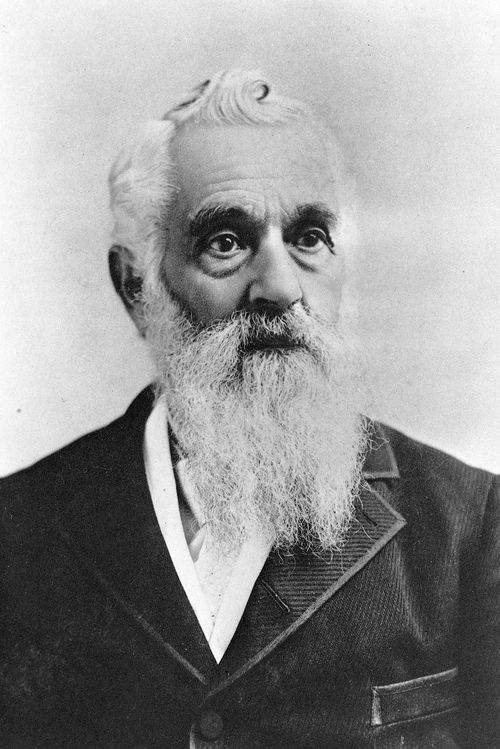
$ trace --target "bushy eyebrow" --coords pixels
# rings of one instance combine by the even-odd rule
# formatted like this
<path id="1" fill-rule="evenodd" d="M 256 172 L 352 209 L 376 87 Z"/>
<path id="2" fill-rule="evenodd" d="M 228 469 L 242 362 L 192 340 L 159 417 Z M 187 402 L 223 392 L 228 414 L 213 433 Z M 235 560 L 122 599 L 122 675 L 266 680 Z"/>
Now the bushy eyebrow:
<path id="1" fill-rule="evenodd" d="M 231 205 L 226 206 L 222 205 L 218 205 L 202 209 L 193 217 L 189 223 L 189 232 L 192 237 L 201 237 L 219 229 L 228 228 L 232 226 L 240 227 L 245 229 L 262 230 L 265 224 L 265 221 L 242 207 Z"/>
<path id="2" fill-rule="evenodd" d="M 312 226 L 317 225 L 335 228 L 338 222 L 338 217 L 326 204 L 320 203 L 307 204 L 299 205 L 287 218 L 285 227 L 285 231 L 304 226 Z"/>
<path id="3" fill-rule="evenodd" d="M 265 229 L 266 219 L 255 215 L 255 213 L 243 207 L 234 205 L 217 205 L 200 209 L 189 222 L 189 234 L 194 237 L 201 237 L 218 230 L 234 226 L 243 230 L 261 231 Z M 309 203 L 297 206 L 291 213 L 285 213 L 283 224 L 284 233 L 288 233 L 300 227 L 311 225 L 317 225 L 334 228 L 338 222 L 337 216 L 324 203 Z"/>

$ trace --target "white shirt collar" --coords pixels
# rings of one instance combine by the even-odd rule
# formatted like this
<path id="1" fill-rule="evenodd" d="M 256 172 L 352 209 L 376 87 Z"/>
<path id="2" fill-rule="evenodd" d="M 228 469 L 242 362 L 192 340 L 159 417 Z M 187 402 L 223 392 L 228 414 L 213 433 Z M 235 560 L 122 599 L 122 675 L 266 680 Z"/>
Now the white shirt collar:
<path id="1" fill-rule="evenodd" d="M 215 658 L 219 663 L 237 628 L 253 588 L 273 544 L 266 542 L 257 534 L 242 545 L 240 552 L 229 560 L 210 552 L 209 547 L 203 541 L 205 532 L 203 527 L 188 547 L 181 520 L 175 479 L 168 438 L 166 402 L 162 396 L 156 403 L 146 423 L 144 442 L 144 456 L 147 479 L 155 512 L 165 543 L 182 586 Z M 180 461 L 177 465 L 177 476 L 186 500 L 198 522 L 203 523 L 197 504 L 196 496 L 186 476 L 186 461 Z"/>

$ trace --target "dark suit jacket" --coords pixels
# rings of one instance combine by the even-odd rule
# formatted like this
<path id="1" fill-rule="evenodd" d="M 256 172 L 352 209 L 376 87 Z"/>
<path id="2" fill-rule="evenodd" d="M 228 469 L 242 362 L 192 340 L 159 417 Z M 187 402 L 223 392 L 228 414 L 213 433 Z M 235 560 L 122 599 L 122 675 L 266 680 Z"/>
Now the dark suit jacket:
<path id="1" fill-rule="evenodd" d="M 343 550 L 326 557 L 298 552 L 288 555 L 271 554 L 256 584 L 235 637 L 220 664 L 216 664 L 175 573 L 154 514 L 143 467 L 142 440 L 152 395 L 145 391 L 121 419 L 0 483 L 2 514 L 2 702 L 0 744 L 4 749 L 163 749 L 193 745 L 199 747 L 318 749 L 500 747 L 500 593 L 499 500 L 492 477 L 386 428 L 387 443 L 378 432 L 364 469 L 366 479 L 349 536 Z"/>

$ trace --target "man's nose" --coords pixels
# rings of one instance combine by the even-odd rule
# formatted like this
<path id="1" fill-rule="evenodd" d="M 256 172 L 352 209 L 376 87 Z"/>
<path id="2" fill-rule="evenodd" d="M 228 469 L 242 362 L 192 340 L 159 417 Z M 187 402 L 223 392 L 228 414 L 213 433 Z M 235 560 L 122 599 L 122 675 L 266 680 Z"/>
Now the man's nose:
<path id="1" fill-rule="evenodd" d="M 261 242 L 252 262 L 252 278 L 248 292 L 248 301 L 252 307 L 262 307 L 267 306 L 285 309 L 302 299 L 302 291 L 299 281 L 296 265 L 291 257 L 278 229 L 268 231 Z"/>

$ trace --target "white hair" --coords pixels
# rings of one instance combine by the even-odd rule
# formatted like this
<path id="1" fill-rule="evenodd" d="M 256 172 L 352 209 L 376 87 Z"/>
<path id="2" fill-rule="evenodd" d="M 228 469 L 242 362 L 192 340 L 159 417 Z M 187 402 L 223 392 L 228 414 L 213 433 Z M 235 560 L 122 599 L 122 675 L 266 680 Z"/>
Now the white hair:
<path id="1" fill-rule="evenodd" d="M 121 151 L 109 174 L 110 204 L 114 219 L 112 238 L 113 243 L 127 248 L 131 254 L 137 273 L 147 285 L 156 285 L 161 277 L 160 268 L 165 243 L 168 208 L 176 191 L 174 167 L 169 152 L 170 142 L 177 130 L 198 125 L 268 125 L 301 122 L 318 132 L 328 150 L 340 205 L 344 202 L 338 193 L 344 190 L 346 184 L 336 143 L 332 135 L 321 126 L 304 103 L 277 95 L 260 72 L 233 70 L 218 73 L 200 85 L 177 105 L 169 110 L 161 120 L 149 122 L 133 143 Z"/>

